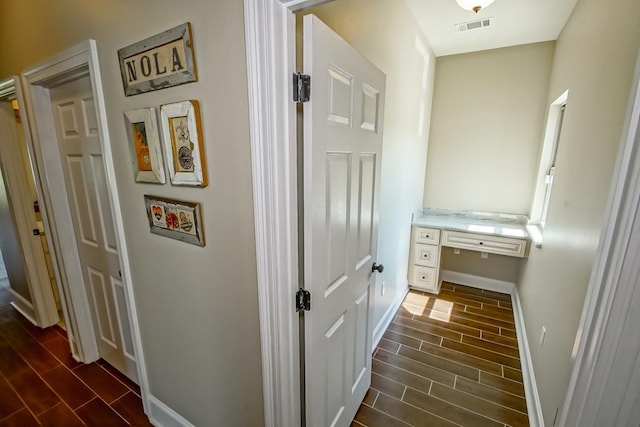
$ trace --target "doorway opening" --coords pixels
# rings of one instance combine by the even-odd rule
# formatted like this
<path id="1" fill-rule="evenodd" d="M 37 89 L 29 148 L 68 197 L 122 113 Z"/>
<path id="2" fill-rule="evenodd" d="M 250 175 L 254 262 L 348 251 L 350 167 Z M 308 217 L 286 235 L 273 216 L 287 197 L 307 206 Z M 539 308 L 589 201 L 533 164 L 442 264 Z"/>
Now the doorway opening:
<path id="1" fill-rule="evenodd" d="M 2 171 L 0 182 L 0 245 L 5 276 L 4 287 L 11 305 L 33 324 L 40 327 L 47 327 L 59 323 L 64 316 L 58 315 L 61 307 L 55 280 L 50 279 L 54 277 L 53 266 L 47 248 L 43 246 L 42 219 L 38 211 L 38 194 L 31 155 L 29 151 L 27 130 L 23 124 L 20 107 L 22 103 L 16 83 L 17 80 L 12 78 L 0 84 L 0 129 L 1 141 L 0 164 Z"/>

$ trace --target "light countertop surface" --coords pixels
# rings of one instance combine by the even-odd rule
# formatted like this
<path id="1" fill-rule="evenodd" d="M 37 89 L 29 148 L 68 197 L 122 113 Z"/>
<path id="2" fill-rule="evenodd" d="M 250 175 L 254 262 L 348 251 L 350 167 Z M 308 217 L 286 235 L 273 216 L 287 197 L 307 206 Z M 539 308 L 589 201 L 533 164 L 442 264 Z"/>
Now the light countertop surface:
<path id="1" fill-rule="evenodd" d="M 430 208 L 423 208 L 413 213 L 412 224 L 414 225 L 448 230 L 490 235 L 530 240 L 526 227 L 528 219 L 525 215 L 521 215 L 500 213 Z"/>

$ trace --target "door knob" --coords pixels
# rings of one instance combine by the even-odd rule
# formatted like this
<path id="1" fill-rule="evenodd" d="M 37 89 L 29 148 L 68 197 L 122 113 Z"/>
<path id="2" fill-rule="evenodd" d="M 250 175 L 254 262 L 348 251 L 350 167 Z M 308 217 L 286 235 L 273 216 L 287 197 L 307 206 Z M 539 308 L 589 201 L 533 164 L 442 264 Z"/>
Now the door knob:
<path id="1" fill-rule="evenodd" d="M 384 265 L 380 264 L 376 264 L 375 261 L 372 266 L 372 272 L 375 272 L 376 270 L 380 273 L 382 273 L 384 270 Z"/>

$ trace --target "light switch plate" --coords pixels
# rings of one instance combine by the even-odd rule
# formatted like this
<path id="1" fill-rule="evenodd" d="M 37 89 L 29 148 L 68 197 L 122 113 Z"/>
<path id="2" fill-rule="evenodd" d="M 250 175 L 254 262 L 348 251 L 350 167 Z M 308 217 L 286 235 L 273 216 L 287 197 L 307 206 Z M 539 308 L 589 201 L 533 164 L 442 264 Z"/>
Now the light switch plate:
<path id="1" fill-rule="evenodd" d="M 542 348 L 543 346 L 546 334 L 546 328 L 543 326 L 541 329 L 539 340 L 539 343 Z"/>

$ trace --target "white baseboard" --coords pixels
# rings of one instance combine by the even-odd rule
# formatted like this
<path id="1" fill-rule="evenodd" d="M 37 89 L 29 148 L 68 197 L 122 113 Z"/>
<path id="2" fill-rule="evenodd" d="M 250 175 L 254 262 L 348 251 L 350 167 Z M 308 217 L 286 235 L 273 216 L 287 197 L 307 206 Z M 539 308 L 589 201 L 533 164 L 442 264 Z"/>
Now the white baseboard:
<path id="1" fill-rule="evenodd" d="M 535 427 L 544 427 L 544 421 L 541 404 L 536 383 L 530 351 L 526 331 L 522 308 L 517 290 L 515 287 L 511 293 L 514 318 L 515 318 L 516 331 L 525 390 L 526 400 L 530 426 Z"/>
<path id="2" fill-rule="evenodd" d="M 372 347 L 371 351 L 373 352 L 377 346 L 387 328 L 392 321 L 394 316 L 407 294 L 409 290 L 408 286 L 405 286 L 405 288 L 400 290 L 396 298 L 388 308 L 382 317 L 379 323 L 375 327 L 373 332 Z"/>
<path id="3" fill-rule="evenodd" d="M 157 427 L 193 427 L 195 426 L 185 419 L 180 415 L 151 394 L 148 394 L 148 402 L 149 406 L 147 414 L 151 423 L 152 424 Z"/>
<path id="4" fill-rule="evenodd" d="M 37 321 L 35 311 L 33 305 L 27 300 L 19 294 L 10 288 L 10 292 L 12 296 L 13 300 L 11 304 L 13 307 L 35 326 L 40 326 Z"/>
<path id="5" fill-rule="evenodd" d="M 443 281 L 459 284 L 481 289 L 504 293 L 511 294 L 515 288 L 515 284 L 514 283 L 485 277 L 447 270 L 442 270 L 440 276 Z"/>

